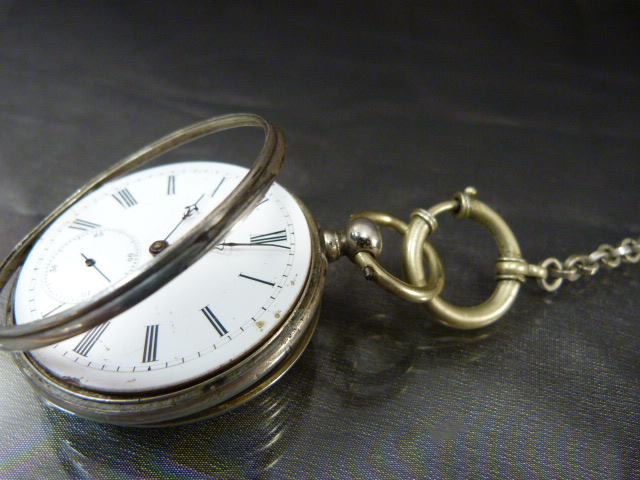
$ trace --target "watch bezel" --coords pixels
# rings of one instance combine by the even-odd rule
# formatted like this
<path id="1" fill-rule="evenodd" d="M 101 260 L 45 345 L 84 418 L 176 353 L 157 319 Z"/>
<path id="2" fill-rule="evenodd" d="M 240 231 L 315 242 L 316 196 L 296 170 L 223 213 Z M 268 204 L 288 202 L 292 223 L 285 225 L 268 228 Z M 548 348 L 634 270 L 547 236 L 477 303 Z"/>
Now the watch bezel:
<path id="1" fill-rule="evenodd" d="M 235 189 L 209 214 L 178 241 L 166 249 L 151 262 L 145 265 L 91 299 L 52 316 L 23 325 L 13 325 L 5 320 L 5 324 L 0 326 L 0 350 L 25 351 L 43 347 L 83 333 L 105 322 L 138 303 L 153 293 L 194 263 L 232 227 L 252 210 L 272 184 L 283 163 L 286 150 L 284 134 L 275 126 L 261 117 L 251 114 L 232 114 L 212 118 L 178 130 L 145 147 L 109 168 L 78 190 L 50 214 L 18 244 L 0 267 L 0 294 L 15 277 L 32 247 L 44 232 L 57 218 L 87 195 L 111 180 L 119 177 L 182 145 L 202 137 L 225 130 L 242 127 L 262 127 L 265 133 L 264 145 L 251 168 Z M 13 318 L 13 303 L 7 303 L 6 319 Z"/>

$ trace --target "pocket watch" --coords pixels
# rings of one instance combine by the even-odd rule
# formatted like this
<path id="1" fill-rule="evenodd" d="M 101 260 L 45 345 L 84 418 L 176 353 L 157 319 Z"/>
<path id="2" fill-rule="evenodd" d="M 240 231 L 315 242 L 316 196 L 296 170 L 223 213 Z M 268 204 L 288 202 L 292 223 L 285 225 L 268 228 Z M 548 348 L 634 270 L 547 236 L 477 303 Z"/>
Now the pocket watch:
<path id="1" fill-rule="evenodd" d="M 573 256 L 563 263 L 553 258 L 536 265 L 523 261 L 516 239 L 504 220 L 469 188 L 431 209 L 417 209 L 408 224 L 381 212 L 367 211 L 352 216 L 343 231 L 321 230 L 303 203 L 273 181 L 284 160 L 286 147 L 283 132 L 266 120 L 252 114 L 235 114 L 209 119 L 168 135 L 119 162 L 72 195 L 15 247 L 0 269 L 0 289 L 10 289 L 4 325 L 0 327 L 0 349 L 15 351 L 14 359 L 35 389 L 50 405 L 85 418 L 114 424 L 144 426 L 186 423 L 212 416 L 245 402 L 275 382 L 301 355 L 316 326 L 327 264 L 345 255 L 363 270 L 364 276 L 404 299 L 424 304 L 436 319 L 454 328 L 480 328 L 500 318 L 511 306 L 525 277 L 534 277 L 547 290 L 557 289 L 562 282 L 597 272 L 598 266 L 640 261 L 640 248 L 636 240 L 626 239 L 617 247 L 605 245 L 590 255 Z M 439 298 L 445 279 L 439 256 L 427 238 L 437 230 L 437 216 L 446 212 L 481 223 L 496 240 L 499 256 L 496 262 L 497 289 L 487 301 L 476 307 L 456 307 Z M 153 159 L 194 139 L 240 126 L 264 129 L 264 144 L 251 169 L 214 161 L 189 161 L 142 168 Z M 389 227 L 404 236 L 403 257 L 406 281 L 392 276 L 376 260 L 383 246 L 379 226 Z"/>

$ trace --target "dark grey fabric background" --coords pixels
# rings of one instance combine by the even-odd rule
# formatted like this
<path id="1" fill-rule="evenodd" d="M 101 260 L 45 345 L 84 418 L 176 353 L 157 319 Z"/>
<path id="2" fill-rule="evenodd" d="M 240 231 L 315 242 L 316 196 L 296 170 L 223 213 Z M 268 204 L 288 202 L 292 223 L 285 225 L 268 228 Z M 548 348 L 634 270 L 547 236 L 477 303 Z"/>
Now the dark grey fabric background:
<path id="1" fill-rule="evenodd" d="M 23 234 L 83 182 L 118 159 L 170 131 L 211 116 L 238 111 L 256 112 L 282 126 L 289 140 L 289 155 L 280 182 L 304 200 L 323 226 L 340 228 L 351 212 L 376 207 L 405 219 L 416 207 L 428 207 L 470 184 L 510 223 L 530 261 L 594 250 L 599 244 L 640 235 L 640 8 L 636 2 L 250 2 L 48 2 L 0 0 L 0 254 L 6 255 Z M 4 479 L 67 478 L 462 479 L 640 479 L 640 326 L 638 322 L 640 270 L 629 266 L 569 286 L 555 295 L 542 294 L 529 281 L 511 312 L 495 326 L 476 333 L 460 333 L 433 324 L 421 308 L 398 301 L 369 283 L 345 260 L 330 267 L 320 324 L 309 348 L 294 369 L 264 396 L 229 414 L 197 425 L 161 430 L 136 430 L 95 424 L 52 411 L 40 403 L 6 355 L 0 356 L 0 477 Z M 469 306 L 491 294 L 494 245 L 480 228 L 451 220 L 442 224 L 434 239 L 448 271 L 446 298 Z M 382 260 L 399 271 L 399 240 L 385 231 L 389 243 Z"/>

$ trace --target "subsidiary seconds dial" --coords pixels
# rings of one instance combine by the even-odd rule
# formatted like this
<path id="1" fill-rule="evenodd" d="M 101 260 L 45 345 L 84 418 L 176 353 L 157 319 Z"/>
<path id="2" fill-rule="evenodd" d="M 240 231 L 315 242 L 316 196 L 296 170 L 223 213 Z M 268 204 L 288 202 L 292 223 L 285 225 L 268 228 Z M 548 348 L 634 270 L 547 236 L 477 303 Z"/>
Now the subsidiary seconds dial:
<path id="1" fill-rule="evenodd" d="M 43 286 L 51 298 L 69 304 L 80 302 L 98 293 L 112 283 L 112 279 L 122 278 L 133 271 L 137 267 L 140 257 L 140 247 L 135 237 L 125 231 L 102 228 L 95 223 L 77 221 L 69 228 L 86 229 L 86 233 L 77 235 L 59 248 L 50 258 L 44 269 Z M 78 285 L 83 285 L 79 290 Z"/>
<path id="2" fill-rule="evenodd" d="M 141 394 L 184 385 L 222 370 L 244 358 L 265 343 L 286 318 L 304 288 L 311 260 L 310 226 L 297 201 L 280 186 L 274 184 L 256 209 L 204 257 L 165 286 L 131 309 L 82 335 L 30 352 L 32 360 L 54 378 L 87 390 L 106 393 Z M 24 265 L 16 287 L 15 318 L 17 324 L 26 323 L 60 312 L 118 282 L 170 246 L 224 199 L 246 173 L 242 167 L 212 162 L 186 162 L 144 170 L 112 182 L 89 195 L 59 218 L 37 243 Z"/>

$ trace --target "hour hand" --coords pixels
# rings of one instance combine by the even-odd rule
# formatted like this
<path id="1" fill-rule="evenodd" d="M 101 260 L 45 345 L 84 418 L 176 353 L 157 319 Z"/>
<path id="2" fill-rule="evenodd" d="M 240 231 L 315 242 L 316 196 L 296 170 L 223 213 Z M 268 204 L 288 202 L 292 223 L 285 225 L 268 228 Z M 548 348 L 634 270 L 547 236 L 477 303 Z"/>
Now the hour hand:
<path id="1" fill-rule="evenodd" d="M 290 249 L 291 247 L 285 245 L 281 245 L 270 243 L 250 243 L 228 242 L 224 242 L 214 247 L 222 250 L 226 247 L 230 247 L 247 246 L 254 247 L 258 246 L 267 247 L 273 247 L 285 249 Z"/>

